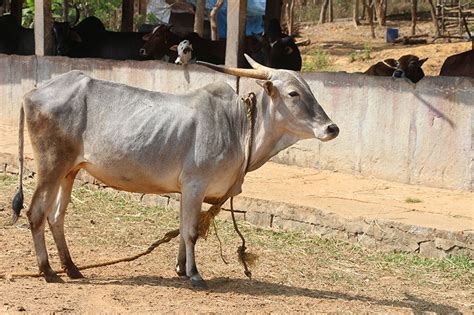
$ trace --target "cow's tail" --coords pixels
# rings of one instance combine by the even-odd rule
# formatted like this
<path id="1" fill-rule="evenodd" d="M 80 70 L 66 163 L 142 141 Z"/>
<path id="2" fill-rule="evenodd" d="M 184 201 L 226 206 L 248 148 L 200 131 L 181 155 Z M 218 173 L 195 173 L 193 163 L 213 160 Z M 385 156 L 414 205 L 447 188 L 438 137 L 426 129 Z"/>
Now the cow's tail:
<path id="1" fill-rule="evenodd" d="M 25 117 L 23 103 L 20 110 L 19 125 L 19 146 L 18 150 L 19 158 L 19 179 L 18 190 L 13 199 L 12 204 L 13 213 L 12 214 L 12 224 L 16 223 L 20 215 L 21 211 L 24 207 L 23 202 L 24 202 L 23 187 L 23 182 L 22 184 L 23 178 L 24 158 L 23 154 L 24 148 L 24 123 Z"/>

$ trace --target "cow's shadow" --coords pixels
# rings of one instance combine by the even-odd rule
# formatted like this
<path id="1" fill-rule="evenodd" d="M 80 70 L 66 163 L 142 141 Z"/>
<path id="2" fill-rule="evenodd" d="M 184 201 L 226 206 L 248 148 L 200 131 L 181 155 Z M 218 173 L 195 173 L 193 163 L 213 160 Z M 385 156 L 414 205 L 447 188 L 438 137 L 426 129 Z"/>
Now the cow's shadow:
<path id="1" fill-rule="evenodd" d="M 257 280 L 253 280 L 234 278 L 219 277 L 207 280 L 210 292 L 221 293 L 233 293 L 257 296 L 295 296 L 329 300 L 359 301 L 376 305 L 406 308 L 410 309 L 416 314 L 421 314 L 425 312 L 433 312 L 445 314 L 459 314 L 460 312 L 456 307 L 424 300 L 408 293 L 405 293 L 405 299 L 401 300 L 391 299 L 379 299 L 363 295 L 312 289 L 291 286 Z M 137 276 L 120 279 L 111 279 L 92 280 L 83 279 L 75 283 L 99 285 L 133 285 L 140 286 L 144 285 L 187 289 L 192 290 L 190 281 L 176 277 L 167 278 L 156 276 Z"/>

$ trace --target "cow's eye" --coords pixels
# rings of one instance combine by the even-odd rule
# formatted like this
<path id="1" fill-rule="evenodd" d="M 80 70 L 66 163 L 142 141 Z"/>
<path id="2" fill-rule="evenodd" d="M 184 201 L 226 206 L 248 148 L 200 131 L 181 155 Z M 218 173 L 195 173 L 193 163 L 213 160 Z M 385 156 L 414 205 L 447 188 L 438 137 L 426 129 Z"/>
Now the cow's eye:
<path id="1" fill-rule="evenodd" d="M 294 97 L 299 96 L 298 92 L 294 91 L 293 91 L 288 94 L 292 97 Z"/>

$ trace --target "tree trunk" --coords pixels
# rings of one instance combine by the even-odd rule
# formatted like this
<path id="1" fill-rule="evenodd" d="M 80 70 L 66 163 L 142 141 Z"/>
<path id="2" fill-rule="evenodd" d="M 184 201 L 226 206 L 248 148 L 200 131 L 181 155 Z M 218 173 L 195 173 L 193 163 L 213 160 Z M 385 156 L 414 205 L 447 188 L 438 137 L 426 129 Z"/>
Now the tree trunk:
<path id="1" fill-rule="evenodd" d="M 369 21 L 371 30 L 371 37 L 374 38 L 375 38 L 374 18 L 374 2 L 373 4 L 372 0 L 364 0 L 364 7 L 366 8 L 367 12 L 367 17 Z"/>
<path id="2" fill-rule="evenodd" d="M 411 19 L 411 35 L 415 35 L 416 33 L 417 12 L 417 0 L 411 0 L 412 2 Z"/>
<path id="3" fill-rule="evenodd" d="M 296 0 L 290 0 L 289 7 L 288 26 L 288 34 L 290 35 L 294 34 L 294 9 Z"/>
<path id="4" fill-rule="evenodd" d="M 134 0 L 123 0 L 122 3 L 122 10 L 121 31 L 123 32 L 132 32 L 133 30 Z"/>
<path id="5" fill-rule="evenodd" d="M 386 7 L 387 3 L 386 0 L 376 0 L 375 2 L 375 6 L 377 17 L 378 22 L 380 26 L 385 26 L 386 24 L 386 15 L 385 17 L 386 11 Z"/>
<path id="6" fill-rule="evenodd" d="M 219 38 L 218 27 L 217 19 L 217 15 L 224 3 L 224 0 L 218 0 L 215 5 L 210 14 L 211 36 L 211 40 L 215 41 L 220 39 Z"/>
<path id="7" fill-rule="evenodd" d="M 70 20 L 68 20 L 69 18 L 69 0 L 64 0 L 63 3 L 63 20 L 66 22 Z"/>
<path id="8" fill-rule="evenodd" d="M 359 15 L 359 0 L 353 0 L 353 22 L 355 26 L 359 26 L 360 24 Z"/>
<path id="9" fill-rule="evenodd" d="M 333 0 L 329 0 L 329 21 L 330 23 L 334 22 L 334 15 Z"/>
<path id="10" fill-rule="evenodd" d="M 329 4 L 329 0 L 324 0 L 323 4 L 322 4 L 320 16 L 319 23 L 320 24 L 326 23 L 327 19 L 326 20 L 328 6 Z"/>
<path id="11" fill-rule="evenodd" d="M 435 31 L 435 37 L 439 37 L 440 35 L 440 33 L 438 21 L 436 13 L 436 10 L 434 5 L 433 0 L 428 0 L 430 6 L 430 10 L 432 21 L 434 25 Z"/>
<path id="12" fill-rule="evenodd" d="M 199 36 L 203 37 L 204 35 L 204 17 L 206 0 L 196 0 L 196 9 L 194 21 L 194 32 L 196 32 Z"/>

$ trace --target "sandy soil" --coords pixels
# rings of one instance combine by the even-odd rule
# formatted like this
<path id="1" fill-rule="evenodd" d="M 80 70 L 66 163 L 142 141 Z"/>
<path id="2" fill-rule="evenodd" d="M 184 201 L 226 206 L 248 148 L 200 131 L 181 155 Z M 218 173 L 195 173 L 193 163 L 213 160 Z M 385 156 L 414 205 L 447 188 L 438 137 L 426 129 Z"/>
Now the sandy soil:
<path id="1" fill-rule="evenodd" d="M 429 58 L 423 67 L 425 74 L 431 76 L 437 76 L 444 61 L 448 56 L 471 49 L 472 45 L 470 42 L 456 42 L 450 43 L 439 41 L 433 44 L 430 36 L 426 45 L 413 45 L 391 44 L 385 42 L 386 27 L 376 27 L 376 38 L 372 39 L 370 35 L 370 28 L 367 24 L 357 27 L 348 21 L 320 25 L 307 26 L 302 28 L 302 37 L 311 39 L 311 45 L 301 49 L 304 59 L 308 59 L 317 51 L 327 52 L 329 60 L 327 71 L 365 72 L 371 65 L 388 58 L 398 58 L 403 55 L 414 54 L 421 58 Z M 409 35 L 411 27 L 408 21 L 387 21 L 387 27 L 399 27 L 399 36 Z M 417 26 L 417 34 L 433 34 L 431 22 L 420 21 Z M 367 46 L 370 52 L 370 59 L 362 60 Z M 352 54 L 359 60 L 351 61 L 350 54 Z"/>
<path id="2" fill-rule="evenodd" d="M 225 257 L 230 264 L 225 264 L 220 260 L 218 240 L 212 235 L 205 241 L 198 242 L 197 257 L 201 272 L 211 288 L 207 291 L 194 291 L 187 280 L 178 278 L 173 270 L 178 241 L 163 245 L 151 254 L 133 262 L 83 272 L 86 278 L 81 280 L 68 280 L 62 284 L 48 284 L 37 278 L 0 279 L 0 313 L 97 313 L 216 312 L 229 311 L 234 313 L 253 312 L 263 313 L 276 312 L 384 312 L 414 314 L 431 311 L 443 314 L 472 311 L 472 302 L 474 297 L 472 269 L 465 270 L 451 269 L 450 263 L 440 269 L 435 261 L 412 258 L 395 254 L 386 256 L 354 246 L 335 241 L 323 240 L 301 233 L 270 232 L 241 223 L 251 251 L 260 255 L 251 280 L 244 278 L 242 267 L 236 262 L 235 251 L 239 243 L 229 223 L 218 221 Z M 177 226 L 176 211 L 144 207 L 125 195 L 79 186 L 74 191 L 66 222 L 66 231 L 72 255 L 78 265 L 108 260 L 130 255 L 143 250 L 166 231 Z M 14 226 L 3 226 L 9 219 L 9 204 L 16 185 L 14 177 L 2 177 L 0 184 L 0 272 L 37 272 L 30 233 L 24 217 Z M 58 258 L 51 235 L 47 231 L 47 241 L 50 259 L 54 269 L 59 270 Z M 26 187 L 26 203 L 31 199 L 33 183 L 29 180 Z"/>

